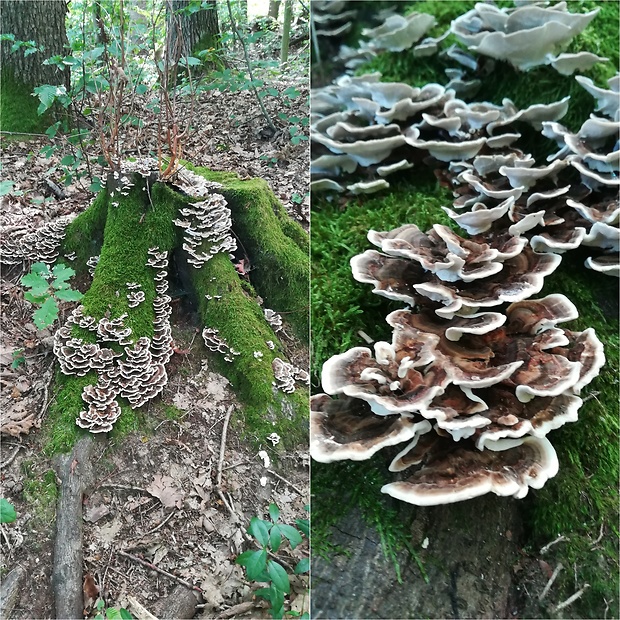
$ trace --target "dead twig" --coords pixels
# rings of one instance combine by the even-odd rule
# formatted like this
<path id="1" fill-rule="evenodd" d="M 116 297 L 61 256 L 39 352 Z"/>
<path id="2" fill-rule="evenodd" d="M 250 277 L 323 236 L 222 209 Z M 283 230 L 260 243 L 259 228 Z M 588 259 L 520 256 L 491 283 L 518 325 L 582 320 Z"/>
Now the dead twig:
<path id="1" fill-rule="evenodd" d="M 136 535 L 131 537 L 127 538 L 128 541 L 131 540 L 143 538 L 157 531 L 163 527 L 176 513 L 172 511 L 161 523 L 154 528 L 145 533 Z"/>
<path id="2" fill-rule="evenodd" d="M 213 618 L 220 619 L 233 618 L 233 617 L 250 611 L 256 608 L 264 608 L 267 606 L 266 601 L 247 601 L 233 606 L 226 610 L 220 612 Z M 206 606 L 206 604 L 201 605 L 197 605 L 197 608 L 202 608 Z"/>
<path id="3" fill-rule="evenodd" d="M 567 543 L 570 539 L 562 535 L 559 536 L 553 541 L 544 546 L 540 549 L 540 553 L 541 555 L 545 553 L 554 545 L 558 543 L 563 541 L 567 541 Z"/>
<path id="4" fill-rule="evenodd" d="M 591 585 L 586 583 L 582 588 L 570 597 L 556 606 L 554 611 L 556 612 L 561 610 L 567 607 L 580 598 L 583 594 Z"/>
<path id="5" fill-rule="evenodd" d="M 4 467 L 8 467 L 14 460 L 16 457 L 18 453 L 25 446 L 17 446 L 15 450 L 11 455 L 11 456 L 4 460 L 0 463 L 0 468 Z"/>
<path id="6" fill-rule="evenodd" d="M 48 372 L 48 376 L 45 377 L 44 382 L 44 392 L 43 405 L 36 420 L 42 420 L 45 414 L 50 403 L 50 401 L 48 397 L 49 393 L 49 388 L 51 384 L 53 377 L 53 365 Z"/>
<path id="7" fill-rule="evenodd" d="M 129 485 L 116 484 L 112 483 L 106 484 L 101 484 L 97 486 L 98 489 L 105 488 L 121 490 L 132 491 L 150 495 L 146 489 Z"/>
<path id="8" fill-rule="evenodd" d="M 226 445 L 227 431 L 231 415 L 234 407 L 231 405 L 228 410 L 224 419 L 224 424 L 222 432 L 218 462 L 216 484 L 216 491 L 220 499 L 231 515 L 237 523 L 240 521 L 239 517 L 232 506 L 228 501 L 222 491 L 221 484 L 225 449 Z"/>
<path id="9" fill-rule="evenodd" d="M 303 492 L 296 486 L 285 478 L 274 471 L 270 469 L 266 470 L 271 474 L 273 475 L 280 480 L 284 482 L 289 486 L 302 497 L 306 494 Z"/>
<path id="10" fill-rule="evenodd" d="M 193 585 L 179 577 L 160 568 L 153 564 L 134 555 L 119 549 L 118 554 L 159 573 L 160 574 L 165 576 L 190 589 L 202 593 L 204 592 L 197 586 Z"/>
<path id="11" fill-rule="evenodd" d="M 560 572 L 563 568 L 563 564 L 559 563 L 553 572 L 551 576 L 540 595 L 538 600 L 542 601 L 543 599 L 548 593 L 552 585 L 555 581 Z"/>

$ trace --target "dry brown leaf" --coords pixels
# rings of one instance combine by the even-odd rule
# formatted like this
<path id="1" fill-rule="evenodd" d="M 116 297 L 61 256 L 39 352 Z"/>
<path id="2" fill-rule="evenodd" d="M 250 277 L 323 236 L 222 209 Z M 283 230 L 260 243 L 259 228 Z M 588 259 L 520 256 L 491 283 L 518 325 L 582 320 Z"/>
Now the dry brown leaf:
<path id="1" fill-rule="evenodd" d="M 0 415 L 0 432 L 16 437 L 22 434 L 28 434 L 30 430 L 33 426 L 38 426 L 35 419 L 35 415 L 27 411 L 23 406 L 16 405 L 4 411 Z"/>
<path id="2" fill-rule="evenodd" d="M 174 507 L 181 508 L 183 503 L 184 495 L 182 491 L 173 486 L 174 482 L 173 478 L 169 476 L 163 476 L 160 474 L 155 474 L 153 481 L 146 489 L 150 494 L 159 499 L 165 507 Z"/>

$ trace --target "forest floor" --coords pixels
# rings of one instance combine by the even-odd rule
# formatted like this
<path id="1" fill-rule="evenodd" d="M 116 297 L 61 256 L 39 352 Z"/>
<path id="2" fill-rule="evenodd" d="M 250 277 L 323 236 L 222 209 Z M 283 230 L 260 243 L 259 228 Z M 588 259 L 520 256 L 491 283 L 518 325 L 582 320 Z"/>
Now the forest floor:
<path id="1" fill-rule="evenodd" d="M 307 445 L 282 455 L 266 438 L 251 437 L 235 419 L 240 407 L 226 379 L 213 371 L 193 316 L 178 300 L 173 306 L 173 336 L 179 350 L 168 366 L 169 381 L 161 397 L 148 405 L 148 427 L 112 443 L 102 436 L 94 443 L 94 484 L 84 500 L 84 575 L 91 576 L 107 606 L 132 609 L 132 597 L 152 613 L 158 614 L 157 601 L 170 594 L 179 581 L 147 568 L 119 551 L 141 559 L 199 588 L 203 595 L 198 617 L 225 617 L 228 609 L 241 603 L 241 617 L 269 617 L 234 558 L 249 546 L 243 535 L 252 516 L 265 518 L 271 501 L 279 507 L 283 524 L 308 517 L 309 479 Z M 53 563 L 54 520 L 58 490 L 53 458 L 46 453 L 45 412 L 58 395 L 51 392 L 56 363 L 51 350 L 52 329 L 37 330 L 32 321 L 33 307 L 24 300 L 20 279 L 30 266 L 20 265 L 5 268 L 0 281 L 2 305 L 0 347 L 0 411 L 5 415 L 35 421 L 28 434 L 2 435 L 0 494 L 16 507 L 17 521 L 1 526 L 2 576 L 18 565 L 27 569 L 12 618 L 54 618 L 54 605 L 50 580 Z M 289 116 L 308 118 L 307 77 L 290 75 L 284 81 L 270 84 L 281 92 L 292 86 L 300 93 L 295 98 L 271 97 L 263 99 L 279 131 L 270 136 L 252 93 L 213 90 L 200 95 L 193 111 L 195 131 L 188 137 L 183 156 L 193 164 L 265 179 L 293 219 L 308 227 L 308 141 L 292 144 L 287 122 L 279 121 L 276 114 L 282 110 Z M 93 196 L 85 179 L 63 187 L 64 199 L 48 194 L 46 178 L 61 186 L 60 160 L 69 152 L 61 149 L 48 158 L 39 151 L 48 144 L 63 144 L 63 137 L 2 136 L 2 176 L 15 182 L 12 193 L 3 197 L 0 225 L 6 233 L 14 226 L 37 227 L 60 216 L 85 211 Z M 291 606 L 301 612 L 307 609 L 307 577 L 292 577 Z M 292 338 L 282 338 L 289 360 L 307 369 L 308 348 Z M 240 518 L 236 523 L 219 499 L 214 489 L 219 456 L 223 453 L 222 488 Z M 125 137 L 129 156 L 147 155 L 148 138 L 139 133 Z M 288 555 L 288 565 L 295 565 L 308 551 L 306 542 Z M 234 410 L 225 446 L 221 446 L 223 424 L 230 407 Z M 270 466 L 258 455 L 257 444 L 272 457 Z M 84 611 L 93 617 L 92 599 Z M 152 113 L 140 109 L 138 116 L 145 119 Z M 61 309 L 61 316 L 71 310 L 69 305 Z"/>

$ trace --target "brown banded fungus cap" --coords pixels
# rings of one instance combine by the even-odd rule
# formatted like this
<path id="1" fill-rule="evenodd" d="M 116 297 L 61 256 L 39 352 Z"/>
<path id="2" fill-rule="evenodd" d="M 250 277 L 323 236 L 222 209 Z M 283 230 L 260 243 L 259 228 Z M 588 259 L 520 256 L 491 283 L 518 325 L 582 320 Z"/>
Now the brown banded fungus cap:
<path id="1" fill-rule="evenodd" d="M 273 383 L 274 387 L 286 393 L 293 393 L 295 390 L 295 382 L 309 383 L 309 375 L 306 371 L 291 364 L 277 357 L 272 360 L 272 367 L 274 374 L 275 381 Z"/>
<path id="2" fill-rule="evenodd" d="M 425 506 L 452 503 L 467 500 L 492 492 L 500 496 L 525 497 L 530 487 L 540 489 L 548 479 L 556 475 L 559 465 L 555 450 L 546 438 L 528 437 L 521 440 L 513 440 L 516 445 L 500 451 L 487 450 L 479 451 L 468 439 L 458 443 L 437 435 L 429 436 L 426 443 L 421 467 L 409 477 L 399 482 L 395 482 L 382 486 L 382 492 L 403 501 L 420 506 Z"/>
<path id="3" fill-rule="evenodd" d="M 341 460 L 365 460 L 371 457 L 382 448 L 411 440 L 415 437 L 431 431 L 432 427 L 428 421 L 404 415 L 381 416 L 373 413 L 368 404 L 361 400 L 344 396 L 334 399 L 325 394 L 319 394 L 311 397 L 310 446 L 310 455 L 317 461 L 326 463 Z"/>
<path id="4" fill-rule="evenodd" d="M 369 349 L 359 346 L 324 363 L 322 378 L 323 389 L 329 394 L 339 394 L 337 401 L 324 394 L 313 399 L 311 419 L 311 453 L 318 460 L 361 459 L 370 457 L 383 446 L 398 443 L 402 426 L 419 425 L 409 445 L 395 457 L 390 470 L 399 472 L 415 464 L 421 467 L 404 481 L 388 485 L 382 490 L 399 499 L 420 505 L 457 502 L 489 492 L 504 496 L 524 497 L 529 487 L 538 488 L 557 471 L 557 458 L 545 435 L 566 423 L 576 421 L 582 401 L 577 395 L 598 373 L 604 362 L 603 347 L 591 328 L 579 333 L 558 328 L 558 324 L 577 318 L 577 310 L 564 295 L 550 295 L 542 299 L 524 300 L 511 304 L 504 313 L 484 312 L 443 320 L 430 308 L 420 308 L 418 312 L 397 309 L 386 318 L 393 329 L 392 343 L 376 342 L 374 359 Z"/>
<path id="5" fill-rule="evenodd" d="M 369 239 L 384 250 L 385 254 L 372 250 L 351 258 L 353 277 L 359 281 L 373 284 L 375 293 L 413 305 L 426 299 L 444 306 L 436 309 L 438 315 L 448 318 L 459 312 L 474 312 L 479 308 L 489 308 L 503 303 L 523 300 L 541 290 L 546 276 L 554 272 L 562 258 L 554 254 L 538 254 L 516 237 L 505 234 L 493 239 L 477 235 L 467 241 L 443 227 L 437 225 L 427 235 L 414 226 L 406 225 L 385 233 L 369 232 Z"/>

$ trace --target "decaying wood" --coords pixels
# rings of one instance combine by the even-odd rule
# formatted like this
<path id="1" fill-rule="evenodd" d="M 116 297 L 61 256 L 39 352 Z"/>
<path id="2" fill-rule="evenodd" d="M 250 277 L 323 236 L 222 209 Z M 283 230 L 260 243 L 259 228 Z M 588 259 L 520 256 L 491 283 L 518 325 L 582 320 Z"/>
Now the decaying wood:
<path id="1" fill-rule="evenodd" d="M 10 571 L 8 575 L 4 578 L 0 587 L 0 618 L 8 618 L 16 604 L 19 594 L 21 583 L 26 575 L 26 570 L 21 566 L 17 566 Z"/>
<path id="2" fill-rule="evenodd" d="M 195 616 L 197 609 L 197 605 L 202 602 L 202 598 L 198 592 L 189 589 L 181 585 L 179 585 L 172 591 L 170 595 L 158 601 L 154 611 L 160 620 L 189 620 Z"/>
<path id="3" fill-rule="evenodd" d="M 254 601 L 248 601 L 235 605 L 230 608 L 219 613 L 214 617 L 217 619 L 223 619 L 232 618 L 237 615 L 249 612 L 256 608 L 262 608 L 267 606 L 265 601 L 256 600 Z"/>
<path id="4" fill-rule="evenodd" d="M 158 620 L 158 618 L 147 610 L 136 598 L 132 596 L 127 596 L 129 610 L 134 618 L 138 620 Z"/>
<path id="5" fill-rule="evenodd" d="M 83 616 L 82 525 L 82 509 L 83 493 L 92 481 L 91 457 L 94 443 L 91 435 L 87 435 L 79 440 L 70 454 L 62 455 L 55 460 L 55 469 L 60 482 L 60 491 L 57 506 L 56 533 L 52 579 L 56 610 L 56 619 L 80 618 Z"/>

